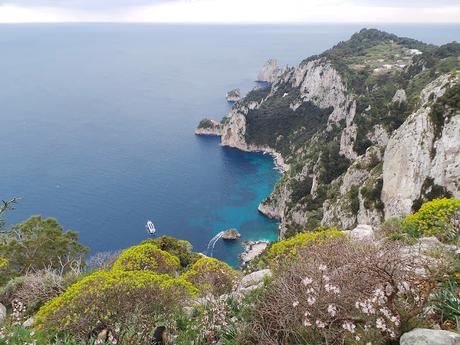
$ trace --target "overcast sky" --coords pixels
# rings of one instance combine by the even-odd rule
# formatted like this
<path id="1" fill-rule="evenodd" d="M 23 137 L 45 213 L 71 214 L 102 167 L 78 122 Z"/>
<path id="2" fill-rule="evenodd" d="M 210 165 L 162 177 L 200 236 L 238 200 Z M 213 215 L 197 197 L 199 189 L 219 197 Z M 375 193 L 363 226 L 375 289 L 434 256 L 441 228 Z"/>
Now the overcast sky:
<path id="1" fill-rule="evenodd" d="M 460 23 L 460 0 L 0 0 L 0 23 L 15 22 L 74 22 L 78 21 L 117 22 L 148 22 L 225 23 L 300 23 L 336 22 L 383 23 L 387 22 L 408 23 Z"/>

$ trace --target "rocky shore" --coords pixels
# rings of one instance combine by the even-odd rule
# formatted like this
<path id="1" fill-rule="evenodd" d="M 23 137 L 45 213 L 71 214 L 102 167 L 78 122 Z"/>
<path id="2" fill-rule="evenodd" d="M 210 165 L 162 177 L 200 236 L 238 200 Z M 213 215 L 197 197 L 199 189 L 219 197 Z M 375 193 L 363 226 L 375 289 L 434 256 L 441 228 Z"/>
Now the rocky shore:
<path id="1" fill-rule="evenodd" d="M 244 266 L 246 265 L 264 252 L 264 251 L 268 246 L 270 242 L 268 241 L 248 241 L 250 242 L 245 242 L 245 249 L 241 255 L 240 256 L 241 265 Z"/>

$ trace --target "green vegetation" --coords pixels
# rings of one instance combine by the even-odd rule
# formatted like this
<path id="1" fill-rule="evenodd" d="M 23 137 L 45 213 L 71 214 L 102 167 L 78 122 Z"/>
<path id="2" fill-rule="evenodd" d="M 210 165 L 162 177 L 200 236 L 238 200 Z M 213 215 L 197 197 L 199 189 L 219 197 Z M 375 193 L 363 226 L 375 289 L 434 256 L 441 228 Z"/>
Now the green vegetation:
<path id="1" fill-rule="evenodd" d="M 259 102 L 268 96 L 270 92 L 270 87 L 264 87 L 262 88 L 257 88 L 252 90 L 244 97 L 244 101 L 245 103 L 254 102 Z"/>
<path id="2" fill-rule="evenodd" d="M 128 329 L 132 328 L 139 332 L 143 332 L 152 325 L 168 321 L 179 307 L 197 293 L 197 289 L 183 279 L 174 279 L 167 275 L 159 275 L 145 271 L 128 271 L 112 270 L 110 271 L 97 271 L 86 277 L 70 287 L 62 294 L 51 301 L 41 308 L 36 316 L 35 323 L 38 328 L 51 334 L 57 334 L 69 332 L 83 339 L 88 339 L 97 325 L 101 323 L 111 330 L 122 324 Z"/>
<path id="3" fill-rule="evenodd" d="M 183 269 L 188 267 L 198 260 L 201 256 L 197 253 L 192 252 L 192 245 L 190 242 L 183 240 L 178 240 L 172 237 L 168 236 L 161 236 L 154 239 L 148 239 L 143 243 L 152 243 L 160 249 L 169 253 L 179 258 L 181 268 Z"/>
<path id="4" fill-rule="evenodd" d="M 154 244 L 150 242 L 147 242 L 140 245 L 132 247 L 122 252 L 122 253 L 114 264 L 113 269 L 117 270 L 134 271 L 146 270 L 161 274 L 173 274 L 178 271 L 180 263 L 179 259 L 175 256 L 167 252 L 160 249 Z"/>
<path id="5" fill-rule="evenodd" d="M 353 215 L 354 214 L 358 214 L 360 206 L 359 198 L 359 194 L 360 190 L 358 186 L 352 186 L 349 191 L 347 195 L 349 204 L 349 208 Z"/>
<path id="6" fill-rule="evenodd" d="M 74 263 L 81 262 L 89 250 L 78 242 L 78 234 L 73 231 L 65 231 L 54 218 L 43 219 L 39 216 L 34 216 L 25 222 L 14 227 L 0 236 L 0 255 L 4 265 L 8 263 L 7 273 L 15 275 L 22 274 L 29 272 L 46 269 L 55 269 L 64 272 L 69 271 Z"/>
<path id="7" fill-rule="evenodd" d="M 329 240 L 340 236 L 344 236 L 343 232 L 334 228 L 326 230 L 314 232 L 301 233 L 285 240 L 279 241 L 270 246 L 265 257 L 266 262 L 271 265 L 276 264 L 283 260 L 290 259 L 291 257 L 296 255 L 299 249 L 303 248 L 312 243 L 323 243 Z"/>
<path id="8" fill-rule="evenodd" d="M 379 177 L 376 181 L 372 180 L 367 184 L 361 188 L 361 193 L 364 199 L 364 207 L 367 209 L 374 209 L 383 210 L 384 206 L 383 202 L 381 200 L 381 194 L 383 186 L 383 179 Z"/>
<path id="9" fill-rule="evenodd" d="M 246 123 L 247 127 L 245 136 L 248 143 L 256 145 L 273 147 L 278 151 L 285 154 L 290 153 L 290 146 L 298 142 L 304 142 L 310 138 L 319 128 L 324 126 L 332 109 L 321 109 L 309 102 L 303 104 L 295 111 L 290 108 L 290 104 L 298 98 L 299 94 L 299 89 L 290 89 L 288 95 L 284 96 L 284 89 L 279 89 L 275 94 L 262 103 L 259 109 L 250 110 L 246 116 Z"/>
<path id="10" fill-rule="evenodd" d="M 455 331 L 460 332 L 460 288 L 457 280 L 453 277 L 442 284 L 442 289 L 441 289 L 435 293 L 434 298 L 434 306 L 437 311 L 441 314 L 443 325 L 447 328 L 451 328 Z"/>
<path id="11" fill-rule="evenodd" d="M 213 258 L 203 257 L 193 264 L 191 268 L 182 275 L 181 278 L 191 283 L 199 289 L 200 293 L 204 296 L 210 293 L 216 296 L 231 292 L 234 281 L 237 277 L 238 273 L 225 263 Z"/>
<path id="12" fill-rule="evenodd" d="M 198 128 L 205 129 L 211 129 L 216 127 L 216 125 L 215 121 L 208 119 L 202 119 L 198 125 Z"/>
<path id="13" fill-rule="evenodd" d="M 421 188 L 420 197 L 413 202 L 412 209 L 413 212 L 417 212 L 420 208 L 425 202 L 430 201 L 434 199 L 446 197 L 448 198 L 452 197 L 451 192 L 447 191 L 445 187 L 440 186 L 434 183 L 434 179 L 428 176 L 423 183 Z"/>
<path id="14" fill-rule="evenodd" d="M 412 236 L 417 238 L 423 236 L 434 236 L 443 242 L 453 242 L 458 241 L 460 228 L 460 200 L 452 198 L 442 198 L 433 200 L 424 204 L 419 211 L 412 215 L 407 216 L 403 221 L 403 226 L 406 232 Z"/>
<path id="15" fill-rule="evenodd" d="M 340 145 L 336 140 L 325 145 L 324 149 L 321 153 L 319 163 L 319 179 L 321 183 L 325 184 L 329 184 L 336 178 L 343 174 L 347 170 L 351 163 L 349 159 L 339 153 Z"/>

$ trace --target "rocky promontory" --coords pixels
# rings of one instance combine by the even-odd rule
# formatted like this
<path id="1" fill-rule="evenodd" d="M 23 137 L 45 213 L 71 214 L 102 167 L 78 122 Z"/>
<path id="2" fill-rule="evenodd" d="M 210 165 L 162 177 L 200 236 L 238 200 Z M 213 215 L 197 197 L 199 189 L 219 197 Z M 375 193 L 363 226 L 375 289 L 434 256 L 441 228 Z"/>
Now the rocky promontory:
<path id="1" fill-rule="evenodd" d="M 226 95 L 226 100 L 229 102 L 238 102 L 241 98 L 241 94 L 240 89 L 236 88 L 237 89 L 230 90 Z"/>
<path id="2" fill-rule="evenodd" d="M 217 121 L 210 119 L 203 119 L 199 124 L 195 132 L 196 135 L 205 135 L 220 136 L 221 134 L 221 124 Z"/>

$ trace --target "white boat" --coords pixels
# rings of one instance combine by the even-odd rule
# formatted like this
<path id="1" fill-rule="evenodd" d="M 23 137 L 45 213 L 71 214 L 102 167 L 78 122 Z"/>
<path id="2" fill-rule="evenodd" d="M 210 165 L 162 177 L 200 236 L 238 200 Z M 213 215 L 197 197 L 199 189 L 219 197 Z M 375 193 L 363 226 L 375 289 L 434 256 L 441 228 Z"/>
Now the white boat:
<path id="1" fill-rule="evenodd" d="M 152 235 L 156 232 L 156 230 L 155 226 L 152 221 L 148 220 L 150 221 L 147 221 L 146 228 L 148 232 Z"/>

